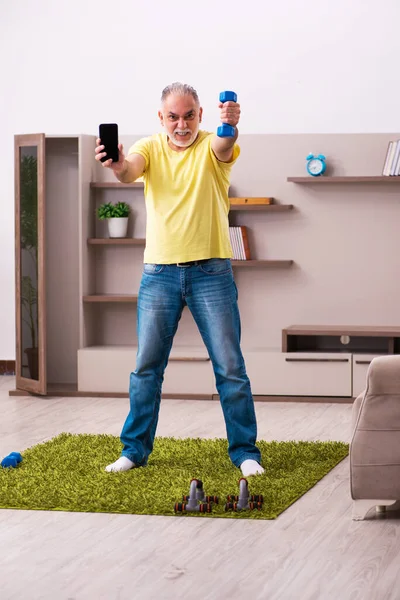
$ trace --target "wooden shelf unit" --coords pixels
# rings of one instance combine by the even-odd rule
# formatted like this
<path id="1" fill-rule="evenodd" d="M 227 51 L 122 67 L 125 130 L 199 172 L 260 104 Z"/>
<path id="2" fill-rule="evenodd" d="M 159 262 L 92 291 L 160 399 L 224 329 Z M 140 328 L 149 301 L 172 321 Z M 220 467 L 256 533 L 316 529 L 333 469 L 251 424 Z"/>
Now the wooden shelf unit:
<path id="1" fill-rule="evenodd" d="M 129 336 L 129 331 L 133 332 L 133 316 L 130 311 L 135 311 L 138 298 L 137 294 L 112 294 L 96 293 L 95 276 L 87 294 L 82 297 L 83 314 L 91 334 L 87 344 L 83 343 L 78 352 L 78 389 L 85 393 L 89 391 L 94 395 L 108 394 L 126 396 L 126 375 L 135 362 L 136 350 L 135 346 L 122 347 L 114 345 L 121 340 L 115 336 L 113 328 L 115 323 L 120 324 L 122 319 L 126 319 L 128 331 L 122 334 L 123 344 L 134 338 Z M 163 397 L 175 397 L 212 399 L 216 391 L 213 372 L 210 360 L 204 348 L 180 347 L 179 344 L 172 349 L 167 373 L 163 385 Z M 109 260 L 113 264 L 129 265 L 131 258 L 122 251 L 120 264 L 118 255 L 113 252 L 109 259 L 108 249 L 144 247 L 146 243 L 145 238 L 97 238 L 101 229 L 97 230 L 89 227 L 90 235 L 86 238 L 87 252 L 87 263 L 90 267 L 90 274 L 96 273 L 96 269 L 102 270 L 103 266 L 107 270 Z M 230 215 L 233 221 L 236 215 L 256 212 L 258 214 L 287 213 L 293 209 L 293 204 L 276 204 L 274 198 L 255 198 L 234 198 L 234 204 L 230 204 Z M 232 259 L 231 263 L 234 270 L 263 269 L 282 269 L 289 268 L 294 264 L 294 260 L 236 260 Z M 135 188 L 139 191 L 144 188 L 142 182 L 129 185 L 114 182 L 90 183 L 92 198 L 92 208 L 98 192 L 97 201 L 101 201 L 101 196 L 110 189 L 108 198 L 112 198 L 112 191 Z M 138 264 L 132 267 L 136 277 L 140 278 L 141 266 Z M 260 358 L 250 353 L 250 361 L 258 366 Z M 105 365 L 114 365 L 111 376 Z M 104 287 L 113 290 L 118 287 L 115 283 Z M 105 325 L 97 332 L 97 323 L 101 321 Z M 101 311 L 101 319 L 97 320 L 97 311 Z M 133 253 L 132 261 L 137 262 Z M 104 232 L 99 235 L 108 235 Z"/>

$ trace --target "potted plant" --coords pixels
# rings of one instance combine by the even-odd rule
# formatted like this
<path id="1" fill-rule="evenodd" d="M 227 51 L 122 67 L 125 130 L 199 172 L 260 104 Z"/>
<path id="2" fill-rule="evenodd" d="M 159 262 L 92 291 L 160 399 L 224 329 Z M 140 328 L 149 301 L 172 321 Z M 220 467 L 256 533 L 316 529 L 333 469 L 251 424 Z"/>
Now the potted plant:
<path id="1" fill-rule="evenodd" d="M 30 334 L 30 346 L 23 350 L 27 356 L 29 373 L 32 379 L 38 380 L 38 357 L 37 334 L 38 324 L 37 301 L 38 263 L 37 205 L 37 157 L 28 155 L 21 158 L 20 186 L 20 250 L 26 252 L 29 257 L 29 261 L 24 261 L 25 267 L 21 277 L 21 319 L 28 327 Z"/>
<path id="2" fill-rule="evenodd" d="M 109 203 L 105 203 L 99 206 L 97 210 L 97 215 L 100 220 L 107 220 L 108 225 L 109 238 L 122 238 L 127 236 L 128 220 L 130 212 L 130 206 L 124 202 L 118 202 L 114 204 L 110 202 Z"/>

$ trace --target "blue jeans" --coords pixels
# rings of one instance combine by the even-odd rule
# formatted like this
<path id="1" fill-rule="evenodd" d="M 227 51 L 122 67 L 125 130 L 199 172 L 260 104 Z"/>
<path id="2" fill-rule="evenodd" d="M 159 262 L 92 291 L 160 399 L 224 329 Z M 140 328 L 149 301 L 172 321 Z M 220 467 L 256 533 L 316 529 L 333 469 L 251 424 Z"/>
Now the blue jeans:
<path id="1" fill-rule="evenodd" d="M 138 346 L 136 369 L 130 376 L 130 411 L 123 427 L 120 439 L 123 445 L 122 454 L 138 465 L 146 465 L 153 448 L 160 406 L 162 383 L 173 341 L 184 306 L 187 305 L 194 318 L 211 359 L 226 426 L 230 458 L 237 467 L 247 458 L 260 462 L 260 453 L 256 445 L 257 427 L 252 393 L 240 346 L 240 318 L 237 301 L 237 291 L 230 260 L 215 258 L 194 265 L 182 267 L 175 265 L 145 264 L 139 291 L 137 316 Z"/>

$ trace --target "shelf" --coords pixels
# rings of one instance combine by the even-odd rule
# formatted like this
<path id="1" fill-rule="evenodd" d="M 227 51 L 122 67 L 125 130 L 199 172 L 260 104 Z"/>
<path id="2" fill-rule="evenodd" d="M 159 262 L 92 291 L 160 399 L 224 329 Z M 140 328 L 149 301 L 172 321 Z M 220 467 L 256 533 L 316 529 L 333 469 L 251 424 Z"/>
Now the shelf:
<path id="1" fill-rule="evenodd" d="M 400 184 L 400 176 L 320 176 L 316 177 L 308 176 L 303 177 L 288 177 L 287 182 L 303 184 L 312 184 L 345 183 L 396 183 Z"/>
<path id="2" fill-rule="evenodd" d="M 231 259 L 232 266 L 239 267 L 245 267 L 249 268 L 254 267 L 288 267 L 293 264 L 293 260 L 237 260 Z M 114 245 L 135 246 L 144 245 L 146 240 L 127 238 L 106 238 L 102 239 L 98 238 L 90 238 L 87 244 L 94 245 Z M 91 302 L 102 301 L 100 300 L 85 300 L 85 298 L 94 298 L 97 296 L 85 296 L 84 301 Z"/>
<path id="3" fill-rule="evenodd" d="M 292 204 L 274 204 L 266 205 L 258 204 L 252 205 L 246 204 L 240 205 L 230 204 L 230 211 L 258 211 L 277 212 L 281 212 L 290 210 L 294 209 Z"/>
<path id="4" fill-rule="evenodd" d="M 274 197 L 229 197 L 231 204 L 243 206 L 244 205 L 270 205 L 274 203 Z"/>
<path id="5" fill-rule="evenodd" d="M 231 263 L 233 267 L 244 267 L 248 268 L 257 267 L 273 268 L 278 267 L 289 267 L 293 264 L 294 260 L 233 260 L 232 258 Z"/>
<path id="6" fill-rule="evenodd" d="M 102 189 L 113 188 L 123 189 L 130 188 L 144 188 L 144 184 L 140 182 L 130 183 L 131 184 L 116 182 L 91 182 L 90 184 L 90 188 Z"/>
<path id="7" fill-rule="evenodd" d="M 137 294 L 133 295 L 127 294 L 96 294 L 90 295 L 83 296 L 83 302 L 88 303 L 136 303 L 138 298 Z"/>
<path id="8" fill-rule="evenodd" d="M 385 336 L 389 336 L 400 337 L 400 326 L 359 326 L 337 325 L 293 325 L 282 330 L 289 334 L 294 335 L 345 335 L 368 336 L 366 337 L 374 336 L 378 337 Z"/>
<path id="9" fill-rule="evenodd" d="M 293 209 L 293 205 L 289 204 L 288 205 L 282 204 L 248 204 L 245 202 L 242 204 L 230 204 L 230 210 L 249 211 L 263 211 L 280 212 Z M 93 189 L 114 189 L 134 188 L 143 189 L 145 184 L 141 183 L 124 184 L 119 182 L 91 182 L 89 186 Z M 267 198 L 272 202 L 275 200 L 272 198 Z M 247 200 L 247 198 L 243 198 L 243 200 Z"/>
<path id="10" fill-rule="evenodd" d="M 134 246 L 141 246 L 145 245 L 145 239 L 139 238 L 89 238 L 86 242 L 90 245 L 113 245 Z"/>
<path id="11" fill-rule="evenodd" d="M 345 352 L 363 354 L 398 354 L 400 349 L 400 327 L 380 326 L 302 326 L 294 325 L 282 330 L 282 352 Z"/>

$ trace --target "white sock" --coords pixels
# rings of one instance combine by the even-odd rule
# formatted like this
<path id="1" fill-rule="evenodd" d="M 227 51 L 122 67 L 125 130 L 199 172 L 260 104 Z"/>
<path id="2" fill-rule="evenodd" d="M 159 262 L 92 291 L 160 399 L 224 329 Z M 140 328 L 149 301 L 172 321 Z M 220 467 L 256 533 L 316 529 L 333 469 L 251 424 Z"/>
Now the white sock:
<path id="1" fill-rule="evenodd" d="M 253 475 L 261 474 L 265 472 L 262 466 L 256 461 L 251 459 L 246 459 L 240 466 L 243 476 L 246 477 Z"/>
<path id="2" fill-rule="evenodd" d="M 107 466 L 105 469 L 108 472 L 121 472 L 126 471 L 134 467 L 135 467 L 135 463 L 131 461 L 131 460 L 124 456 L 122 456 L 113 463 Z"/>

